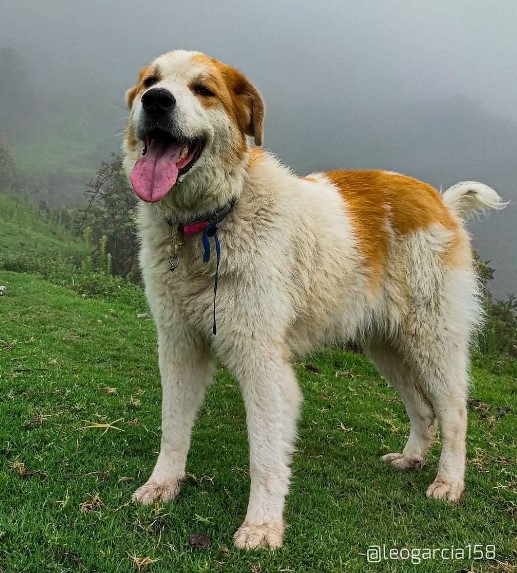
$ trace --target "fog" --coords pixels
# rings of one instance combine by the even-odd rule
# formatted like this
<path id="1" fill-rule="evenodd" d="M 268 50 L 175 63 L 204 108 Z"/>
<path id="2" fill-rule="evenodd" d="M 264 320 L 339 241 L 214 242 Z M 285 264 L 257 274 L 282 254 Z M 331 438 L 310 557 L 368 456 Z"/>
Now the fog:
<path id="1" fill-rule="evenodd" d="M 497 296 L 517 291 L 516 225 L 517 221 L 515 170 L 517 154 L 517 80 L 514 67 L 517 60 L 517 3 L 512 0 L 435 0 L 428 2 L 409 0 L 338 1 L 314 2 L 287 0 L 261 2 L 192 0 L 188 2 L 153 0 L 143 2 L 56 0 L 4 1 L 0 8 L 0 47 L 15 49 L 23 62 L 26 79 L 35 95 L 27 115 L 47 114 L 53 101 L 53 117 L 75 113 L 95 129 L 87 132 L 82 165 L 96 169 L 99 155 L 119 150 L 124 117 L 123 92 L 135 82 L 138 69 L 163 52 L 177 48 L 194 49 L 207 53 L 243 70 L 263 94 L 267 105 L 265 145 L 298 173 L 327 168 L 384 168 L 407 173 L 444 188 L 460 180 L 479 180 L 496 188 L 506 200 L 515 199 L 506 210 L 468 224 L 482 258 L 491 260 L 497 271 L 493 289 Z M 20 120 L 21 136 L 12 125 L 8 137 L 30 146 L 32 124 Z M 3 77 L 0 83 L 0 105 L 10 77 Z M 57 121 L 46 129 L 67 129 Z"/>

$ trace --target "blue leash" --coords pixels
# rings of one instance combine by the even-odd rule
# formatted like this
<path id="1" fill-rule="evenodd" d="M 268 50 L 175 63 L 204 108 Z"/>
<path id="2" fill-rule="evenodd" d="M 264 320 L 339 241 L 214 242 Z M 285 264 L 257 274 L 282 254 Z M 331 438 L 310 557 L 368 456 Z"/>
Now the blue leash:
<path id="1" fill-rule="evenodd" d="M 210 223 L 205 229 L 202 236 L 202 242 L 204 250 L 203 257 L 203 262 L 207 263 L 210 259 L 211 253 L 210 238 L 213 237 L 215 246 L 216 256 L 216 270 L 214 278 L 214 289 L 213 312 L 213 327 L 212 332 L 215 336 L 217 331 L 216 326 L 216 298 L 218 283 L 218 275 L 221 251 L 218 233 L 218 228 L 216 223 Z"/>
<path id="2" fill-rule="evenodd" d="M 189 237 L 202 231 L 200 230 L 192 229 L 200 224 L 209 223 L 204 229 L 202 236 L 202 242 L 204 251 L 203 256 L 203 262 L 207 263 L 210 259 L 211 253 L 210 238 L 214 239 L 215 248 L 217 260 L 216 267 L 216 272 L 214 278 L 213 328 L 212 331 L 216 336 L 216 296 L 217 292 L 220 257 L 221 252 L 217 224 L 221 222 L 233 209 L 235 202 L 235 197 L 221 208 L 207 215 L 196 220 L 192 220 L 186 223 L 178 225 L 178 230 L 185 236 Z M 177 268 L 179 261 L 177 254 L 176 257 L 169 260 L 170 270 L 173 271 Z M 165 221 L 169 226 L 174 227 L 173 219 L 166 216 Z"/>

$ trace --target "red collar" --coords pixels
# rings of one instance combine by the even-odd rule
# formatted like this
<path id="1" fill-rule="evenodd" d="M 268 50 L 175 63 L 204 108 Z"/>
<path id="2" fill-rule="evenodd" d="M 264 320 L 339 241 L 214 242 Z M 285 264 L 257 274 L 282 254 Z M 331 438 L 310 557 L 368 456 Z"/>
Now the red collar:
<path id="1" fill-rule="evenodd" d="M 185 237 L 191 237 L 197 234 L 204 232 L 209 225 L 216 225 L 219 223 L 233 210 L 235 199 L 233 199 L 222 207 L 205 216 L 199 218 L 184 224 L 179 224 L 178 227 Z M 173 226 L 172 218 L 169 217 L 165 219 L 168 225 Z"/>
<path id="2" fill-rule="evenodd" d="M 190 224 L 182 226 L 183 233 L 185 237 L 190 237 L 202 232 L 210 225 L 211 221 L 207 220 L 197 222 Z"/>

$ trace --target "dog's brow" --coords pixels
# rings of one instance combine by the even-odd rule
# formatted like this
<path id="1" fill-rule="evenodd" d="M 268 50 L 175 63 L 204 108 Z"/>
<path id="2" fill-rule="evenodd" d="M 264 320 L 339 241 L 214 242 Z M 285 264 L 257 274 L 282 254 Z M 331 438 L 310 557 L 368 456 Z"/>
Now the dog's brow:
<path id="1" fill-rule="evenodd" d="M 192 78 L 191 83 L 192 84 L 197 84 L 195 83 L 206 81 L 210 79 L 210 77 L 208 73 L 206 72 L 201 72 Z"/>

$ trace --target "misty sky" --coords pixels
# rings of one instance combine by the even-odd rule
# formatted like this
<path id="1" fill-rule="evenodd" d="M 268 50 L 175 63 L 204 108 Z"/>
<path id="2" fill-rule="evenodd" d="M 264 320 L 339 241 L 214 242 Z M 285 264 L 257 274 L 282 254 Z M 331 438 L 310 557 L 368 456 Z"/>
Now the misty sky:
<path id="1" fill-rule="evenodd" d="M 105 110 L 112 119 L 99 129 L 99 145 L 111 140 L 115 151 L 120 144 L 115 135 L 123 127 L 123 92 L 134 82 L 138 69 L 161 53 L 177 48 L 201 50 L 243 70 L 263 94 L 267 107 L 265 145 L 299 173 L 326 168 L 384 168 L 402 171 L 444 188 L 460 180 L 480 180 L 495 187 L 505 198 L 517 200 L 515 169 L 517 162 L 517 2 L 513 0 L 389 0 L 308 2 L 304 0 L 253 1 L 217 0 L 162 1 L 3 0 L 0 4 L 0 46 L 14 47 L 22 56 L 32 85 L 43 94 L 67 97 L 78 106 Z M 491 259 L 506 284 L 517 284 L 517 258 L 515 254 L 517 210 L 512 204 L 506 211 L 469 224 L 483 259 Z M 512 268 L 507 264 L 513 250 Z"/>

